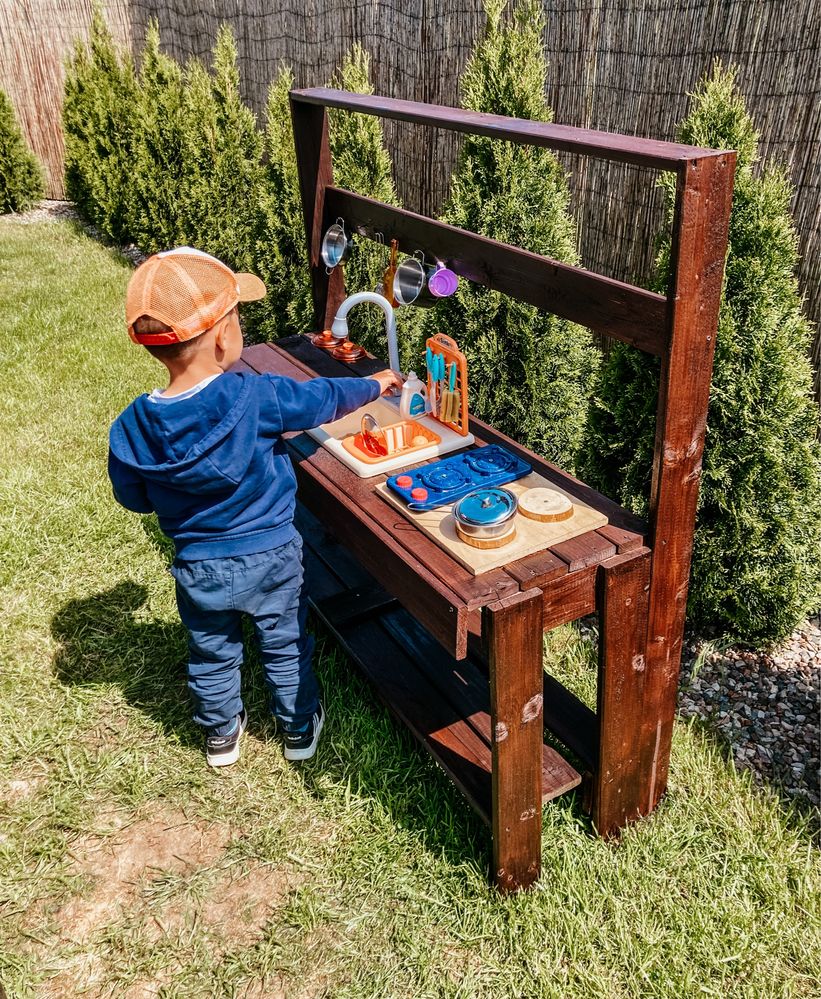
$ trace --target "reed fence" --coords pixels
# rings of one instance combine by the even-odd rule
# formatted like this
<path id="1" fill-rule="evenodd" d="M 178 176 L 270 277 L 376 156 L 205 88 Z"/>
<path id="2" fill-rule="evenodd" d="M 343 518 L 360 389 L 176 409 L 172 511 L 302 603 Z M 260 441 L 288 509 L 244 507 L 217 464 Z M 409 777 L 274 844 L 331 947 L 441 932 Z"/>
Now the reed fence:
<path id="1" fill-rule="evenodd" d="M 543 0 L 547 19 L 548 97 L 557 122 L 671 140 L 676 124 L 686 113 L 688 94 L 716 56 L 740 66 L 738 81 L 761 132 L 761 153 L 786 165 L 795 186 L 794 209 L 802 257 L 799 276 L 808 314 L 818 323 L 821 309 L 821 21 L 816 0 L 623 0 Z M 298 86 L 321 85 L 328 80 L 353 42 L 361 41 L 371 54 L 375 91 L 394 97 L 445 104 L 458 104 L 458 78 L 483 24 L 481 0 L 278 0 L 105 0 L 102 7 L 116 39 L 136 51 L 141 46 L 149 19 L 157 18 L 165 48 L 179 60 L 194 56 L 207 60 L 220 22 L 229 22 L 237 35 L 245 99 L 261 116 L 268 84 L 284 62 L 293 68 Z M 0 0 L 0 84 L 9 92 L 33 148 L 46 166 L 51 196 L 62 195 L 62 148 L 60 114 L 64 61 L 75 37 L 86 37 L 94 0 Z M 614 277 L 646 283 L 663 201 L 648 171 L 619 165 L 568 158 L 584 265 Z M 431 134 L 401 123 L 386 122 L 386 138 L 393 156 L 398 190 L 407 208 L 435 215 L 445 196 L 459 138 L 449 133 Z M 813 347 L 816 371 L 821 360 L 821 335 Z"/>

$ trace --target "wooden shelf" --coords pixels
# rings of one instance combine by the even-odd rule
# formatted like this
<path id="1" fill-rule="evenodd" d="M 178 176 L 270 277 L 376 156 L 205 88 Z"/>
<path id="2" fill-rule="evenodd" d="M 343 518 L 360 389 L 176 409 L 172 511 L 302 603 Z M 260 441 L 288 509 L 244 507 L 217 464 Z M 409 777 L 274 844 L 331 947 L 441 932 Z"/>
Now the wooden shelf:
<path id="1" fill-rule="evenodd" d="M 390 711 L 403 722 L 464 794 L 482 819 L 490 825 L 492 756 L 488 681 L 471 659 L 456 661 L 445 652 L 440 643 L 390 597 L 303 507 L 298 510 L 298 526 L 305 540 L 305 563 L 312 605 L 317 615 L 359 667 Z M 552 747 L 544 744 L 542 752 L 542 799 L 546 802 L 576 787 L 581 783 L 581 775 Z"/>

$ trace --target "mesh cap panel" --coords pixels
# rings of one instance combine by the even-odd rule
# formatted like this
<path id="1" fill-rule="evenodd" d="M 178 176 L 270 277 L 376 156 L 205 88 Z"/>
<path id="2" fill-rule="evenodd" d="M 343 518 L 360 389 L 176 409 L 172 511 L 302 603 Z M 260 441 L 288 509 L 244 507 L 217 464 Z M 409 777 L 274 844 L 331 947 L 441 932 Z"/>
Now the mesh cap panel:
<path id="1" fill-rule="evenodd" d="M 199 335 L 213 326 L 239 302 L 263 297 L 266 287 L 253 275 L 236 274 L 216 258 L 188 247 L 150 256 L 134 273 L 128 287 L 126 303 L 126 319 L 131 340 L 145 344 L 157 344 L 186 341 Z M 133 327 L 135 320 L 145 314 L 168 326 L 172 334 L 135 334 Z"/>

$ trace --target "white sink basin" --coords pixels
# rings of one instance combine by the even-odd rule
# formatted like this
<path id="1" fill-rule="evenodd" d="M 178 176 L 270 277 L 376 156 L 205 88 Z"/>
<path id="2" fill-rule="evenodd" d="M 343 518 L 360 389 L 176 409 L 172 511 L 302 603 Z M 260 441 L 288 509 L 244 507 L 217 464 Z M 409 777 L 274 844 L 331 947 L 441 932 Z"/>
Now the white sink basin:
<path id="1" fill-rule="evenodd" d="M 388 456 L 376 463 L 360 460 L 340 443 L 344 438 L 359 433 L 362 417 L 366 413 L 370 413 L 383 428 L 398 423 L 402 418 L 399 412 L 399 399 L 388 399 L 381 397 L 375 401 L 338 420 L 307 431 L 307 433 L 359 476 L 365 478 L 394 472 L 405 467 L 450 453 L 473 443 L 473 435 L 462 436 L 429 416 L 414 418 L 417 422 L 438 435 L 441 439 L 440 443 L 395 456 Z"/>

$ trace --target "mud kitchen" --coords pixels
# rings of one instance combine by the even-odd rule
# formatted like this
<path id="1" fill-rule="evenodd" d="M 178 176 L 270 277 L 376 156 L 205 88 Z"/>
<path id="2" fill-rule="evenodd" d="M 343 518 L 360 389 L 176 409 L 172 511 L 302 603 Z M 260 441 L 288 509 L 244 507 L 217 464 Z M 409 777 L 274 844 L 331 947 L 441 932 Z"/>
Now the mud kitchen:
<path id="1" fill-rule="evenodd" d="M 662 359 L 649 524 L 469 414 L 471 369 L 457 342 L 440 334 L 430 337 L 400 396 L 382 399 L 341 420 L 286 439 L 299 484 L 298 525 L 303 535 L 313 608 L 393 713 L 441 766 L 492 830 L 492 879 L 503 892 L 529 887 L 540 875 L 542 803 L 574 790 L 600 836 L 609 837 L 655 808 L 666 787 L 700 464 L 736 154 L 327 89 L 292 91 L 291 104 L 315 311 L 314 331 L 245 349 L 239 367 L 303 379 L 370 374 L 386 366 L 349 339 L 350 310 L 380 308 L 385 320 L 385 349 L 391 367 L 399 371 L 395 309 L 427 306 L 458 292 L 458 281 L 472 281 L 564 317 Z M 334 187 L 326 109 L 338 108 L 415 124 L 424 142 L 442 128 L 676 173 L 679 196 L 673 224 L 671 286 L 663 296 Z M 597 707 L 589 707 L 544 670 L 542 632 L 593 613 L 598 614 L 599 659 Z M 384 244 L 387 265 L 381 287 L 345 294 L 343 262 L 360 238 Z"/>

